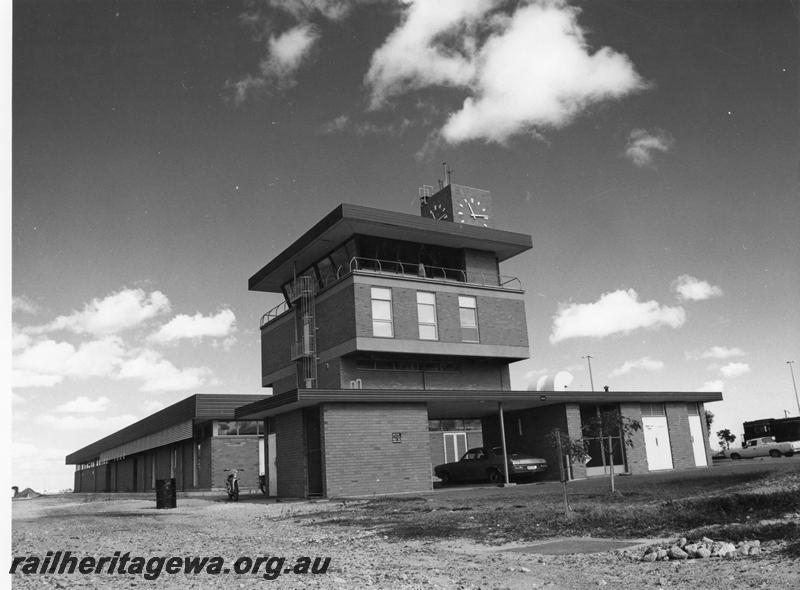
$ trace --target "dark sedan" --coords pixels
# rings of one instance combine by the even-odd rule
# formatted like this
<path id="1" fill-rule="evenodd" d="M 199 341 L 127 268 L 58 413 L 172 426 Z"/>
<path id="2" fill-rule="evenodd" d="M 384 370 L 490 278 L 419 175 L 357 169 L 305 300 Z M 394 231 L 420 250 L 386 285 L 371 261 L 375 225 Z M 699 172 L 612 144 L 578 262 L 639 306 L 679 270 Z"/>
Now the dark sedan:
<path id="1" fill-rule="evenodd" d="M 445 483 L 460 481 L 488 481 L 494 483 L 499 483 L 505 481 L 502 447 L 477 447 L 467 451 L 459 461 L 438 465 L 434 469 L 434 473 Z M 509 450 L 507 454 L 508 462 L 508 472 L 510 478 L 529 477 L 546 471 L 548 466 L 546 460 L 517 451 Z"/>

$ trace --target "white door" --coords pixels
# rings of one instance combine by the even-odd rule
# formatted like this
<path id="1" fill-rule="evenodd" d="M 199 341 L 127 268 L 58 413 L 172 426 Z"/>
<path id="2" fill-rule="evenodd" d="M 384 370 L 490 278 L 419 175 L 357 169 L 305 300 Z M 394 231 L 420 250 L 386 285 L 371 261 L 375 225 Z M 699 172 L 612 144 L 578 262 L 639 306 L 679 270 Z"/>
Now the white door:
<path id="1" fill-rule="evenodd" d="M 695 464 L 699 467 L 707 466 L 706 447 L 702 431 L 701 420 L 699 415 L 688 415 L 691 440 L 694 453 Z"/>
<path id="2" fill-rule="evenodd" d="M 443 434 L 445 463 L 457 461 L 466 453 L 467 442 L 466 433 L 460 432 L 445 432 Z"/>
<path id="3" fill-rule="evenodd" d="M 648 470 L 664 470 L 673 468 L 671 453 L 671 448 L 666 416 L 652 416 L 648 417 L 642 416 L 642 422 L 648 466 Z"/>
<path id="4" fill-rule="evenodd" d="M 268 495 L 272 497 L 278 496 L 277 487 L 276 451 L 276 436 L 274 433 L 267 435 L 267 458 L 268 480 Z"/>

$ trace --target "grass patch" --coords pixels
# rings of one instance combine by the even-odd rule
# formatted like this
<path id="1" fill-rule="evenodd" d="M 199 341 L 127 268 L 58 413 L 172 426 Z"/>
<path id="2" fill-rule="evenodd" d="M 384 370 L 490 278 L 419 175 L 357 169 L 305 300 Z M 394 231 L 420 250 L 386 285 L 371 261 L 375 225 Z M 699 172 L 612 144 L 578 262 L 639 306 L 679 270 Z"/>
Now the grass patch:
<path id="1" fill-rule="evenodd" d="M 704 529 L 734 540 L 753 539 L 798 539 L 797 522 L 791 521 L 785 525 L 759 526 L 758 521 L 781 518 L 786 512 L 800 512 L 800 472 L 736 474 L 719 477 L 675 477 L 665 482 L 651 478 L 621 478 L 620 493 L 611 495 L 605 488 L 607 480 L 570 483 L 570 501 L 573 511 L 568 515 L 564 514 L 560 486 L 535 486 L 536 495 L 524 496 L 521 489 L 512 497 L 501 494 L 454 498 L 445 496 L 381 498 L 306 516 L 318 525 L 367 529 L 378 529 L 381 533 L 397 540 L 467 538 L 487 543 L 514 541 L 522 542 L 561 536 L 591 536 L 621 538 L 676 536 L 691 530 L 693 536 L 703 535 Z M 800 551 L 795 542 L 791 551 Z"/>

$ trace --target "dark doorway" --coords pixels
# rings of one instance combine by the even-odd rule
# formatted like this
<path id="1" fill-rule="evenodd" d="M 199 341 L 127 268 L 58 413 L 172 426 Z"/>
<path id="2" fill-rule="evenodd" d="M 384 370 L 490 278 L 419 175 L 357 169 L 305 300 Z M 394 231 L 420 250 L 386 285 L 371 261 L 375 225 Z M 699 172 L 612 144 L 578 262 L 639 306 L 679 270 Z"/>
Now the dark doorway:
<path id="1" fill-rule="evenodd" d="M 305 436 L 306 440 L 307 466 L 307 490 L 308 496 L 323 496 L 322 460 L 321 439 L 320 409 L 316 407 L 314 408 L 307 408 L 303 410 Z"/>

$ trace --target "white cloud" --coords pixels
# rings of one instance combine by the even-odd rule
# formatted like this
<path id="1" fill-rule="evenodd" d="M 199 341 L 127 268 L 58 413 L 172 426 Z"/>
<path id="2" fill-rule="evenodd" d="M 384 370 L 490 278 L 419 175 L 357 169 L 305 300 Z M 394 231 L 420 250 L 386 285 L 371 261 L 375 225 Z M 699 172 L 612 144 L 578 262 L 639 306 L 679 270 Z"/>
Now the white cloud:
<path id="1" fill-rule="evenodd" d="M 30 345 L 32 341 L 32 337 L 27 334 L 23 333 L 19 331 L 16 325 L 12 325 L 12 351 L 20 350 L 26 348 Z"/>
<path id="2" fill-rule="evenodd" d="M 732 362 L 720 368 L 720 372 L 724 377 L 729 378 L 734 378 L 745 374 L 751 372 L 750 366 L 746 363 Z"/>
<path id="3" fill-rule="evenodd" d="M 135 422 L 138 418 L 128 414 L 116 416 L 107 416 L 99 417 L 95 415 L 73 416 L 57 416 L 50 414 L 42 414 L 35 417 L 35 422 L 40 425 L 61 430 L 72 431 L 83 431 L 90 430 L 111 433 Z M 62 451 L 62 462 L 64 455 Z"/>
<path id="4" fill-rule="evenodd" d="M 321 127 L 320 132 L 323 134 L 331 134 L 340 132 L 344 131 L 347 127 L 350 121 L 349 117 L 346 115 L 340 115 L 332 120 L 326 123 Z"/>
<path id="5" fill-rule="evenodd" d="M 704 359 L 726 359 L 728 358 L 745 356 L 746 353 L 741 349 L 736 347 L 732 348 L 729 348 L 721 346 L 711 346 L 711 347 L 699 353 L 687 353 L 686 357 L 693 360 Z"/>
<path id="6" fill-rule="evenodd" d="M 77 334 L 88 334 L 100 336 L 113 334 L 136 327 L 160 314 L 169 312 L 171 306 L 168 299 L 161 291 L 153 291 L 148 295 L 141 289 L 124 289 L 100 299 L 94 299 L 84 306 L 83 310 L 60 316 L 48 324 L 24 329 L 29 334 L 39 334 L 61 330 L 67 330 Z"/>
<path id="7" fill-rule="evenodd" d="M 441 131 L 442 137 L 451 145 L 472 140 L 504 143 L 514 135 L 535 133 L 542 128 L 559 128 L 568 124 L 590 105 L 608 100 L 621 98 L 646 86 L 627 57 L 606 46 L 591 54 L 577 19 L 578 10 L 560 2 L 540 2 L 521 8 L 507 21 L 507 27 L 489 38 L 476 57 L 477 72 L 471 84 L 472 95 L 465 100 L 460 111 L 451 115 Z"/>
<path id="8" fill-rule="evenodd" d="M 10 447 L 12 484 L 18 486 L 21 491 L 30 486 L 39 493 L 46 491 L 55 492 L 72 487 L 72 473 L 75 467 L 65 465 L 64 461 L 66 453 L 63 448 L 54 448 L 14 441 Z"/>
<path id="9" fill-rule="evenodd" d="M 54 411 L 60 413 L 77 413 L 81 414 L 102 412 L 108 408 L 110 402 L 109 398 L 103 396 L 93 400 L 85 396 L 80 396 L 56 407 Z"/>
<path id="10" fill-rule="evenodd" d="M 403 20 L 374 54 L 365 81 L 371 92 L 371 108 L 380 108 L 390 98 L 415 90 L 431 87 L 457 87 L 466 89 L 469 94 L 459 111 L 451 113 L 441 132 L 441 138 L 452 144 L 475 140 L 501 143 L 518 134 L 537 134 L 537 129 L 563 127 L 590 105 L 610 99 L 617 99 L 646 86 L 627 57 L 605 46 L 592 54 L 576 18 L 580 11 L 559 0 L 528 3 L 507 15 L 508 4 L 497 0 L 454 0 L 434 2 L 413 0 L 406 4 Z"/>
<path id="11" fill-rule="evenodd" d="M 166 404 L 160 401 L 154 400 L 150 400 L 143 403 L 142 408 L 145 414 L 149 415 L 154 413 L 166 407 Z"/>
<path id="12" fill-rule="evenodd" d="M 698 279 L 690 275 L 685 274 L 678 277 L 672 284 L 672 289 L 676 294 L 678 299 L 682 301 L 699 301 L 722 296 L 723 292 L 721 288 L 717 286 L 713 286 L 706 281 Z"/>
<path id="13" fill-rule="evenodd" d="M 493 6 L 492 0 L 442 0 L 435 2 L 412 0 L 406 4 L 402 22 L 387 38 L 384 43 L 372 56 L 370 67 L 365 77 L 365 82 L 371 91 L 371 108 L 379 108 L 389 98 L 405 92 L 430 86 L 466 86 L 475 75 L 474 35 L 465 34 L 467 27 L 474 26 Z M 445 46 L 442 38 L 447 38 L 450 46 Z"/>
<path id="14" fill-rule="evenodd" d="M 68 342 L 58 342 L 47 338 L 31 344 L 13 356 L 12 363 L 12 387 L 50 387 L 62 382 L 67 377 L 80 379 L 111 376 L 123 360 L 125 352 L 122 341 L 119 337 L 111 336 L 105 338 L 80 344 L 77 348 Z"/>
<path id="15" fill-rule="evenodd" d="M 703 392 L 719 392 L 723 391 L 724 387 L 723 381 L 719 380 L 715 380 L 706 382 L 698 388 L 698 391 Z"/>
<path id="16" fill-rule="evenodd" d="M 205 316 L 198 312 L 193 316 L 182 314 L 176 316 L 149 337 L 150 341 L 163 344 L 175 342 L 184 339 L 220 338 L 227 339 L 236 331 L 236 318 L 234 312 L 229 309 L 224 309 L 212 316 Z"/>
<path id="17" fill-rule="evenodd" d="M 29 314 L 36 314 L 40 309 L 38 305 L 29 299 L 23 296 L 12 297 L 12 312 L 19 312 Z"/>
<path id="18" fill-rule="evenodd" d="M 255 75 L 247 75 L 242 79 L 229 85 L 234 89 L 234 102 L 239 103 L 244 101 L 249 93 L 255 90 L 261 90 L 273 87 L 280 89 L 286 89 L 295 85 L 295 74 L 302 64 L 308 57 L 319 36 L 315 28 L 307 23 L 295 27 L 277 36 L 271 35 L 267 44 L 268 53 L 259 64 L 259 73 Z"/>
<path id="19" fill-rule="evenodd" d="M 356 6 L 374 0 L 267 0 L 259 4 L 251 3 L 247 11 L 240 16 L 240 22 L 252 31 L 254 40 L 264 44 L 265 54 L 260 61 L 257 75 L 248 74 L 238 81 L 227 83 L 234 92 L 233 100 L 240 104 L 254 91 L 276 89 L 283 90 L 291 87 L 296 83 L 295 76 L 301 66 L 308 61 L 312 51 L 321 36 L 314 22 L 323 19 L 329 21 L 340 21 Z M 275 23 L 281 23 L 284 27 L 277 27 Z"/>
<path id="20" fill-rule="evenodd" d="M 635 369 L 639 369 L 654 372 L 663 369 L 664 365 L 663 361 L 652 359 L 649 357 L 643 357 L 637 360 L 627 361 L 610 373 L 610 377 L 615 377 L 627 374 Z"/>
<path id="21" fill-rule="evenodd" d="M 603 294 L 597 302 L 589 304 L 561 303 L 555 316 L 550 339 L 550 343 L 556 343 L 570 338 L 583 337 L 599 338 L 619 333 L 625 334 L 641 328 L 680 327 L 685 323 L 686 317 L 684 308 L 663 306 L 655 301 L 640 302 L 636 290 L 628 289 Z"/>
<path id="22" fill-rule="evenodd" d="M 648 131 L 644 129 L 633 129 L 630 133 L 625 153 L 627 158 L 631 160 L 636 166 L 640 167 L 651 166 L 656 152 L 668 152 L 675 144 L 674 138 L 665 131 L 658 129 L 652 131 Z"/>
<path id="23" fill-rule="evenodd" d="M 143 350 L 135 357 L 123 363 L 117 376 L 118 379 L 140 379 L 145 382 L 140 389 L 144 391 L 176 391 L 194 389 L 209 383 L 213 376 L 211 370 L 205 367 L 194 367 L 179 369 L 155 351 L 149 350 Z"/>

